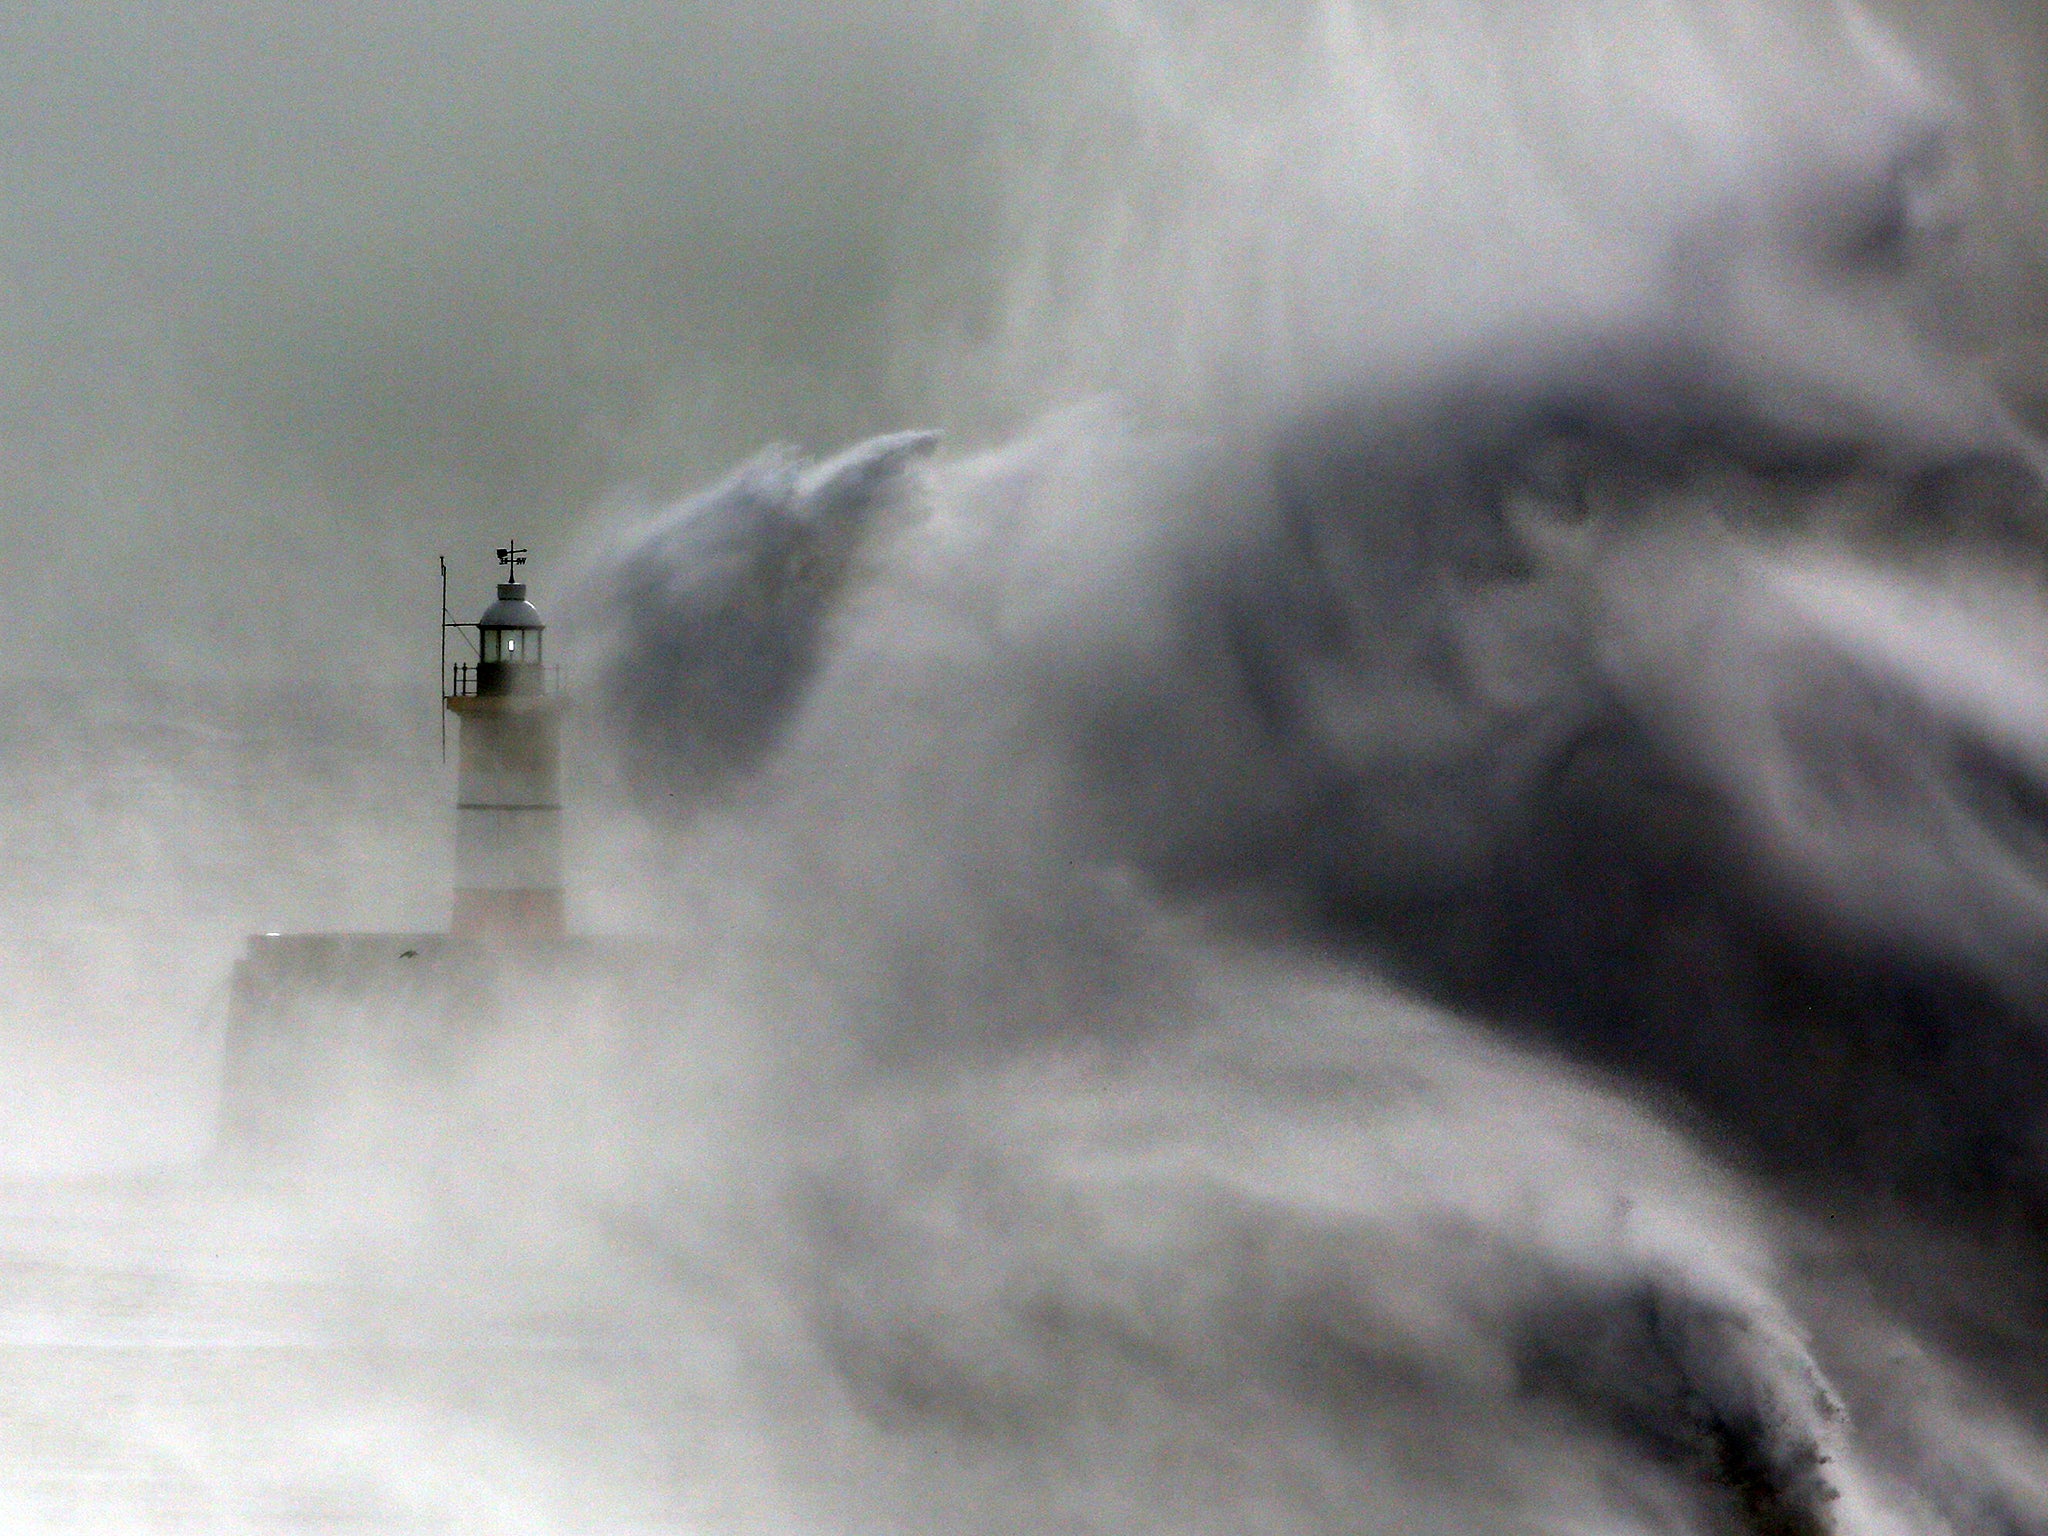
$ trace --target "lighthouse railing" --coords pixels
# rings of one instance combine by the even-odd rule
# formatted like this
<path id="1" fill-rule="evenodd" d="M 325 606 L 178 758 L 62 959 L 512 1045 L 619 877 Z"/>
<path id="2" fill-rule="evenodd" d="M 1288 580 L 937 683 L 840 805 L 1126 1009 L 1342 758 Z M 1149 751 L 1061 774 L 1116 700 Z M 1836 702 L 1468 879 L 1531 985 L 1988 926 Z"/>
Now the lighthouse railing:
<path id="1" fill-rule="evenodd" d="M 444 682 L 444 698 L 451 699 L 477 696 L 480 663 L 472 662 L 457 662 L 450 664 Z M 561 692 L 561 667 L 559 663 L 547 663 L 542 669 L 542 693 L 557 693 Z"/>

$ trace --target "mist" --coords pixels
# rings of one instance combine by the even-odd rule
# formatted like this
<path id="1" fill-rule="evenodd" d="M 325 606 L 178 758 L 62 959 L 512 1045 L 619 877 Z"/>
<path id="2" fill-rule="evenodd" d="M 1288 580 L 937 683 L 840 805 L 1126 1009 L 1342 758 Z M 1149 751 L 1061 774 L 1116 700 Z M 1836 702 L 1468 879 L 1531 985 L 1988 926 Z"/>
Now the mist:
<path id="1" fill-rule="evenodd" d="M 1765 288 L 1736 258 L 1781 236 L 1766 211 L 1885 164 L 1899 124 L 1945 129 L 1960 233 L 1900 280 L 1897 312 L 2024 422 L 2044 415 L 2048 31 L 2026 7 L 1853 8 L 1743 0 L 1667 7 L 1304 3 L 380 4 L 51 4 L 0 9 L 0 496 L 15 575 L 0 636 L 0 841 L 12 871 L 0 949 L 1 1339 L 22 1367 L 0 1405 L 26 1450 L 0 1453 L 0 1523 L 39 1528 L 643 1530 L 1237 1528 L 1240 1493 L 1287 1529 L 1589 1520 L 1688 1531 L 1759 1515 L 1699 1514 L 1634 1439 L 1492 1403 L 1523 1306 L 1576 1319 L 1586 1279 L 1661 1265 L 1710 1377 L 1723 1314 L 1745 1317 L 1778 1363 L 1715 1386 L 1805 1454 L 1865 1463 L 1798 1399 L 1811 1369 L 1901 1445 L 1960 1444 L 1958 1485 L 2008 1491 L 2039 1469 L 2010 1379 L 1863 1307 L 1855 1262 L 1786 1288 L 1787 1219 L 1664 1094 L 1527 1056 L 1352 970 L 1211 946 L 1152 884 L 1150 820 L 1098 884 L 1061 863 L 1098 829 L 1068 802 L 1067 737 L 1013 754 L 1004 702 L 1154 686 L 1165 549 L 1243 488 L 1222 453 L 1364 392 L 1400 397 L 1511 338 L 1532 377 L 1563 336 L 1632 333 L 1698 265 L 1748 301 Z M 906 428 L 940 433 L 941 462 L 909 476 L 819 642 L 822 685 L 757 783 L 679 814 L 590 709 L 572 721 L 565 774 L 570 928 L 659 947 L 612 983 L 514 968 L 506 1027 L 451 1037 L 438 993 L 315 997 L 293 1023 L 318 1051 L 255 1136 L 232 1131 L 221 1076 L 231 974 L 251 934 L 432 932 L 447 925 L 454 770 L 441 751 L 438 554 L 461 620 L 488 600 L 493 548 L 515 537 L 575 688 L 646 659 L 602 579 L 641 526 L 773 442 L 811 454 Z M 1304 1106 L 1298 1082 L 1353 1070 L 1360 1035 L 1442 1077 L 1414 1145 Z M 1809 374 L 1852 373 L 1866 294 L 1837 302 L 1794 273 L 1776 359 L 1795 418 Z M 1039 664 L 898 715 L 965 645 L 952 603 L 988 605 Z M 1882 433 L 1919 443 L 1964 419 L 1963 392 L 1902 373 L 1862 370 Z M 1589 1364 L 1562 1327 L 1554 1373 L 1625 1420 L 1633 1334 Z M 1921 1464 L 1876 1454 L 1844 1529 L 1883 1525 Z M 1349 1349 L 1457 1391 L 1412 1398 L 1316 1374 Z M 1161 1125 L 1226 1194 L 1163 1180 L 1118 1137 Z M 1926 1349 L 1928 1429 L 1884 1416 L 1897 1341 Z M 1050 1350 L 1006 1308 L 1034 1284 L 1082 1317 Z M 1514 1257 L 1448 1265 L 1430 1235 L 1442 1221 L 1494 1232 Z M 897 803 L 928 758 L 971 826 Z M 1504 1136 L 1544 1150 L 1526 1188 L 1470 1152 Z M 1362 1253 L 1416 1278 L 1405 1299 L 1347 1285 Z M 1481 1491 L 1442 1488 L 1413 1464 L 1449 1442 Z M 1234 1242 L 1268 1259 L 1205 1293 L 1203 1267 Z M 1306 1360 L 1233 1327 L 1306 1318 Z M 1192 838 L 1216 809 L 1198 796 L 1147 810 Z M 994 1173 L 964 1204 L 945 1172 L 964 1146 Z M 1905 653 L 1914 626 L 1837 622 Z M 1160 1017 L 1207 1023 L 1147 1056 Z"/>

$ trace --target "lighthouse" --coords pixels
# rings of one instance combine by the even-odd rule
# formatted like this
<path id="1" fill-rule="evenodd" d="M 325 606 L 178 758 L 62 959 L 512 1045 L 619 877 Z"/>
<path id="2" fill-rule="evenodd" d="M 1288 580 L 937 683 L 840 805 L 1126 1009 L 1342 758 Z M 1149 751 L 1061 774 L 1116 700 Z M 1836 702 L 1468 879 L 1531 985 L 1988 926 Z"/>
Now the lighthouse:
<path id="1" fill-rule="evenodd" d="M 558 943 L 565 931 L 559 779 L 559 723 L 563 702 L 544 654 L 545 626 L 517 573 L 527 554 L 515 541 L 496 552 L 507 579 L 497 585 L 497 597 L 475 623 L 477 660 L 457 663 L 445 673 L 445 706 L 459 721 L 459 758 L 451 935 L 513 949 Z"/>
<path id="2" fill-rule="evenodd" d="M 474 639 L 474 659 L 450 664 L 444 647 L 437 690 L 459 736 L 452 909 L 447 931 L 265 932 L 251 936 L 224 989 L 220 1126 L 223 1143 L 279 1149 L 326 1136 L 331 1120 L 352 1142 L 360 1133 L 352 1106 L 464 1048 L 487 1031 L 546 1023 L 527 984 L 544 968 L 548 995 L 572 1019 L 600 1006 L 651 1017 L 696 976 L 692 952 L 663 940 L 625 934 L 565 934 L 559 755 L 560 724 L 566 703 L 545 652 L 545 626 L 518 574 L 527 552 L 510 541 L 497 555 L 504 575 L 493 601 L 474 622 L 451 622 L 442 563 L 442 641 L 452 629 Z"/>

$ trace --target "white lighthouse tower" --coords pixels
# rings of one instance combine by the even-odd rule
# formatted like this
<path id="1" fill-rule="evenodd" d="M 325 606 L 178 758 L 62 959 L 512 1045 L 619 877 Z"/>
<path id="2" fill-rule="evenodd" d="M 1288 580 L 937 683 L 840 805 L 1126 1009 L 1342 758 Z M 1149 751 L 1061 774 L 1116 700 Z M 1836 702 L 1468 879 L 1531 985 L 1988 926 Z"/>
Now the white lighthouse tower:
<path id="1" fill-rule="evenodd" d="M 552 686 L 544 654 L 544 625 L 517 575 L 527 553 L 513 541 L 496 552 L 508 578 L 497 586 L 497 598 L 475 622 L 477 661 L 457 664 L 445 675 L 445 705 L 460 721 L 452 935 L 507 947 L 528 947 L 560 941 L 565 931 L 559 779 L 559 722 L 563 699 Z"/>

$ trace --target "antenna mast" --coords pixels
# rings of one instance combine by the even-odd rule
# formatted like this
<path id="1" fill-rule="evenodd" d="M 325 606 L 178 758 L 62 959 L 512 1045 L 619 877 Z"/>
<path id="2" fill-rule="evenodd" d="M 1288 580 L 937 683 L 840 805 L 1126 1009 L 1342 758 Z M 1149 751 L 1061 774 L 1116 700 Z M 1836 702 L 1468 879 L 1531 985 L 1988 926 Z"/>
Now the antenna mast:
<path id="1" fill-rule="evenodd" d="M 445 694 L 448 684 L 448 671 L 446 657 L 446 639 L 449 626 L 449 613 L 447 603 L 447 569 L 445 555 L 440 555 L 439 561 L 441 596 L 440 660 L 437 682 L 437 696 L 442 696 L 442 706 L 437 710 L 440 720 L 440 747 L 441 761 L 446 764 L 446 730 L 447 708 Z"/>

